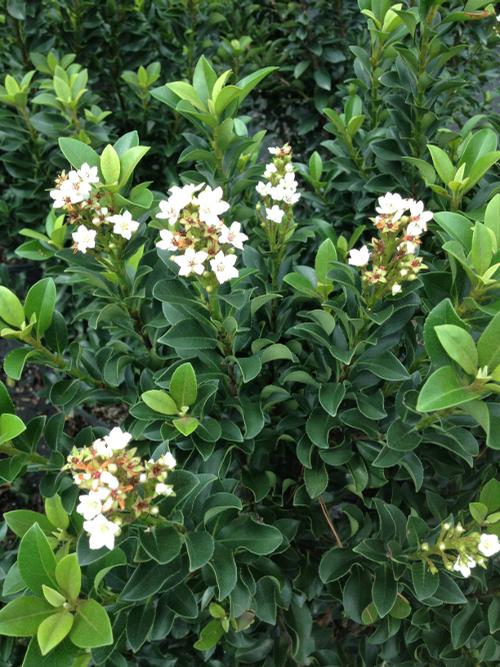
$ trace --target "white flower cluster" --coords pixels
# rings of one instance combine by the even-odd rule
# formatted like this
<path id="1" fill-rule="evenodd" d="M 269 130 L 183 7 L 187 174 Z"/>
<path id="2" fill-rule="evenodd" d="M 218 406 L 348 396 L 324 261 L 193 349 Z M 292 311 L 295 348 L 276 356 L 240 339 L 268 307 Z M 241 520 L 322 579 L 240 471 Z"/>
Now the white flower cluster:
<path id="1" fill-rule="evenodd" d="M 394 296 L 402 291 L 402 282 L 414 280 L 421 269 L 426 268 L 421 259 L 415 256 L 421 242 L 420 236 L 427 231 L 427 224 L 434 215 L 425 209 L 423 202 L 404 198 L 396 193 L 388 193 L 379 197 L 376 208 L 377 216 L 371 219 L 380 234 L 380 238 L 373 238 L 371 244 L 349 251 L 348 264 L 358 267 L 366 267 L 371 260 L 373 269 L 364 271 L 363 280 L 367 285 L 386 284 Z"/>
<path id="2" fill-rule="evenodd" d="M 151 460 L 144 462 L 136 455 L 136 449 L 127 449 L 132 436 L 115 426 L 108 435 L 94 441 L 91 446 L 80 449 L 74 448 L 68 458 L 65 468 L 71 471 L 75 484 L 88 492 L 80 496 L 76 511 L 84 517 L 83 529 L 89 534 L 89 545 L 91 549 L 114 548 L 115 538 L 119 533 L 123 522 L 145 514 L 158 514 L 158 507 L 152 504 L 156 498 L 175 494 L 172 485 L 165 483 L 169 472 L 176 466 L 176 461 L 172 454 L 167 453 L 155 461 Z"/>
<path id="3" fill-rule="evenodd" d="M 102 191 L 97 168 L 84 163 L 79 169 L 61 173 L 56 180 L 56 187 L 50 192 L 54 208 L 64 210 L 68 216 L 71 224 L 78 225 L 77 229 L 72 235 L 75 251 L 85 252 L 96 247 L 96 239 L 99 228 L 104 224 L 103 231 L 108 231 L 111 224 L 112 233 L 128 240 L 139 227 L 139 223 L 132 219 L 131 213 L 125 210 L 121 213 L 113 212 L 111 205 L 107 206 L 103 205 L 102 200 L 106 197 L 106 193 Z"/>
<path id="4" fill-rule="evenodd" d="M 466 553 L 460 554 L 453 565 L 453 570 L 460 573 L 463 577 L 467 578 L 471 576 L 471 570 L 478 565 L 484 565 L 484 559 L 480 557 L 491 557 L 500 551 L 500 542 L 498 536 L 494 534 L 484 533 L 480 535 L 477 547 L 480 556 L 475 558 Z"/>
<path id="5" fill-rule="evenodd" d="M 234 253 L 235 248 L 241 250 L 248 237 L 243 233 L 239 222 L 233 222 L 230 227 L 226 226 L 219 217 L 229 210 L 229 204 L 223 200 L 222 187 L 213 188 L 203 183 L 198 185 L 190 184 L 181 187 L 177 186 L 170 187 L 168 199 L 160 202 L 160 211 L 156 217 L 167 221 L 170 228 L 160 230 L 161 240 L 156 244 L 158 248 L 176 253 L 170 257 L 179 267 L 179 275 L 186 277 L 192 275 L 206 278 L 207 287 L 212 274 L 220 285 L 238 276 L 239 272 L 235 265 L 237 257 Z"/>
<path id="6" fill-rule="evenodd" d="M 265 207 L 265 219 L 273 223 L 281 224 L 286 216 L 290 215 L 292 207 L 300 200 L 300 194 L 297 190 L 298 186 L 291 160 L 292 154 L 291 147 L 287 144 L 282 147 L 269 147 L 269 151 L 274 157 L 272 161 L 266 165 L 263 176 L 266 181 L 258 181 L 256 188 L 257 193 L 263 198 Z"/>

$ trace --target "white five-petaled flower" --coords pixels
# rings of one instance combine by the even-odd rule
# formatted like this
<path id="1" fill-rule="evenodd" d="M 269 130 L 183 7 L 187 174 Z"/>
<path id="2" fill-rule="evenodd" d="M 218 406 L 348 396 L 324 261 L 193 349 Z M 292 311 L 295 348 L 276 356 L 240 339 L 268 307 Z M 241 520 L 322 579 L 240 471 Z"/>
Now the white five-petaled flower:
<path id="1" fill-rule="evenodd" d="M 174 234 L 168 230 L 164 229 L 160 229 L 160 234 L 161 240 L 156 243 L 156 247 L 163 250 L 167 250 L 172 251 L 178 249 L 174 242 Z"/>
<path id="2" fill-rule="evenodd" d="M 75 248 L 82 253 L 86 253 L 87 250 L 95 248 L 96 231 L 87 228 L 83 225 L 79 225 L 76 232 L 73 233 L 72 236 Z"/>
<path id="3" fill-rule="evenodd" d="M 353 266 L 362 267 L 367 265 L 369 261 L 370 257 L 370 252 L 368 247 L 365 245 L 358 249 L 354 249 L 354 248 L 349 251 L 349 258 L 348 263 Z"/>
<path id="4" fill-rule="evenodd" d="M 114 547 L 116 534 L 118 533 L 120 529 L 118 525 L 111 521 L 105 518 L 102 514 L 98 514 L 94 519 L 85 521 L 83 525 L 84 530 L 89 534 L 89 548 L 95 550 L 106 547 L 111 551 Z"/>
<path id="5" fill-rule="evenodd" d="M 394 221 L 399 220 L 408 206 L 408 201 L 402 197 L 397 193 L 386 193 L 386 194 L 378 198 L 378 205 L 376 208 L 377 213 L 381 215 L 388 215 L 392 216 Z"/>
<path id="6" fill-rule="evenodd" d="M 472 568 L 476 567 L 477 564 L 475 560 L 468 556 L 458 556 L 453 566 L 453 570 L 461 573 L 463 577 L 467 578 L 470 577 Z"/>
<path id="7" fill-rule="evenodd" d="M 88 494 L 79 496 L 79 503 L 76 508 L 77 513 L 83 516 L 86 521 L 88 521 L 94 518 L 102 512 L 102 500 L 100 494 L 97 492 L 90 491 Z"/>
<path id="8" fill-rule="evenodd" d="M 175 468 L 175 467 L 177 463 L 175 457 L 170 453 L 172 452 L 167 452 L 157 460 L 164 465 L 171 469 Z"/>
<path id="9" fill-rule="evenodd" d="M 96 166 L 90 167 L 88 163 L 83 163 L 77 173 L 81 181 L 91 184 L 95 184 L 99 182 L 98 172 L 98 168 Z"/>
<path id="10" fill-rule="evenodd" d="M 395 283 L 392 287 L 391 289 L 392 295 L 396 295 L 402 292 L 402 287 L 399 283 Z"/>
<path id="11" fill-rule="evenodd" d="M 220 250 L 215 257 L 210 262 L 211 267 L 219 283 L 221 284 L 233 278 L 238 277 L 239 273 L 234 265 L 236 261 L 236 255 L 226 255 Z"/>
<path id="12" fill-rule="evenodd" d="M 108 458 L 112 456 L 113 452 L 112 448 L 108 444 L 105 440 L 100 438 L 93 442 L 92 446 L 97 456 L 100 456 L 104 458 Z"/>
<path id="13" fill-rule="evenodd" d="M 497 535 L 485 533 L 481 535 L 478 547 L 478 549 L 484 556 L 489 557 L 493 556 L 500 551 L 500 543 L 499 539 Z"/>
<path id="14" fill-rule="evenodd" d="M 103 471 L 100 476 L 100 483 L 107 485 L 110 489 L 114 490 L 118 489 L 119 485 L 119 481 L 117 477 L 116 477 L 111 473 L 107 471 Z"/>
<path id="15" fill-rule="evenodd" d="M 270 221 L 279 224 L 282 222 L 285 211 L 277 205 L 274 205 L 270 208 L 266 208 L 266 218 Z"/>
<path id="16" fill-rule="evenodd" d="M 416 201 L 411 199 L 407 201 L 408 206 L 411 220 L 410 224 L 414 223 L 414 224 L 418 225 L 421 230 L 420 234 L 427 231 L 427 224 L 433 217 L 433 213 L 429 211 L 424 210 L 424 203 L 421 201 Z"/>
<path id="17" fill-rule="evenodd" d="M 155 493 L 158 495 L 165 495 L 167 496 L 172 494 L 173 490 L 172 486 L 161 482 L 160 482 L 155 485 Z"/>
<path id="18" fill-rule="evenodd" d="M 113 232 L 130 241 L 132 234 L 139 228 L 139 222 L 132 219 L 132 215 L 129 211 L 125 211 L 121 214 L 117 214 L 107 217 L 107 220 L 113 224 Z"/>
<path id="19" fill-rule="evenodd" d="M 241 232 L 241 224 L 238 222 L 233 222 L 229 228 L 224 225 L 221 228 L 219 239 L 219 243 L 224 244 L 229 244 L 236 248 L 241 249 L 243 248 L 243 243 L 248 240 L 248 236 Z"/>
<path id="20" fill-rule="evenodd" d="M 113 451 L 121 450 L 126 448 L 133 436 L 130 433 L 122 431 L 121 427 L 114 427 L 109 433 L 108 435 L 104 436 L 104 440 L 111 449 Z"/>
<path id="21" fill-rule="evenodd" d="M 184 276 L 188 276 L 192 273 L 199 275 L 203 274 L 205 270 L 204 263 L 208 256 L 208 253 L 204 251 L 197 251 L 188 247 L 182 255 L 173 256 L 172 259 L 180 268 L 179 275 Z"/>
<path id="22" fill-rule="evenodd" d="M 219 216 L 226 212 L 229 208 L 229 204 L 222 199 L 223 193 L 221 186 L 214 189 L 207 185 L 206 187 L 197 194 L 196 202 L 199 207 L 199 212 L 200 220 L 209 226 L 218 226 L 220 223 Z"/>

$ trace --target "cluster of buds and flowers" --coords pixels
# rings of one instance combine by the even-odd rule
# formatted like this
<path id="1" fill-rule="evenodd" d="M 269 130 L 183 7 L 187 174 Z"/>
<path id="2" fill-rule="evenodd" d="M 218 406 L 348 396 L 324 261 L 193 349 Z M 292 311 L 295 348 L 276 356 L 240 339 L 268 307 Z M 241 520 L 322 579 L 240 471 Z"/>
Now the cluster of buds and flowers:
<path id="1" fill-rule="evenodd" d="M 258 209 L 264 220 L 278 225 L 289 223 L 292 219 L 292 208 L 300 200 L 300 195 L 297 191 L 297 183 L 292 162 L 292 148 L 286 143 L 283 147 L 269 147 L 269 152 L 274 156 L 271 162 L 266 165 L 263 176 L 266 181 L 259 181 L 256 187 L 257 192 L 263 200 L 263 206 L 259 202 Z"/>
<path id="2" fill-rule="evenodd" d="M 70 469 L 75 484 L 88 493 L 80 495 L 76 511 L 84 517 L 83 529 L 89 534 L 89 545 L 91 549 L 114 548 L 115 538 L 119 533 L 122 524 L 147 515 L 158 515 L 159 509 L 153 502 L 160 497 L 175 495 L 172 485 L 166 483 L 168 473 L 176 466 L 176 461 L 172 454 L 167 453 L 155 461 L 151 459 L 146 461 L 137 456 L 135 448 L 126 449 L 132 436 L 115 426 L 108 435 L 94 441 L 92 445 L 79 449 L 74 447 L 68 458 L 64 469 Z"/>
<path id="3" fill-rule="evenodd" d="M 61 173 L 56 179 L 55 188 L 50 192 L 54 208 L 64 210 L 70 223 L 78 227 L 72 235 L 74 251 L 85 253 L 90 249 L 96 249 L 96 238 L 99 233 L 106 245 L 111 234 L 129 240 L 134 232 L 138 229 L 139 223 L 133 219 L 131 213 L 125 210 L 120 213 L 113 208 L 109 195 L 103 188 L 99 180 L 97 167 L 91 167 L 85 162 L 79 169 Z"/>
<path id="4" fill-rule="evenodd" d="M 431 556 L 439 556 L 442 560 L 444 566 L 447 570 L 458 572 L 465 578 L 471 577 L 471 570 L 477 566 L 487 568 L 487 558 L 491 557 L 500 552 L 500 542 L 497 535 L 488 533 L 466 532 L 463 526 L 459 523 L 455 526 L 447 522 L 442 525 L 436 544 L 432 546 L 426 543 L 422 543 L 420 554 L 426 561 L 431 572 L 436 574 L 437 570 L 435 563 L 431 560 Z"/>
<path id="5" fill-rule="evenodd" d="M 229 204 L 223 200 L 222 187 L 213 188 L 203 183 L 197 185 L 189 184 L 182 187 L 174 186 L 169 190 L 170 196 L 159 204 L 160 210 L 156 217 L 167 220 L 169 228 L 160 230 L 161 240 L 156 244 L 158 248 L 176 253 L 170 257 L 179 267 L 179 275 L 184 276 L 196 275 L 207 289 L 214 289 L 213 276 L 221 284 L 238 276 L 239 272 L 235 265 L 237 259 L 235 249 L 241 250 L 248 237 L 243 233 L 239 222 L 233 222 L 228 228 L 219 217 L 229 210 Z"/>
<path id="6" fill-rule="evenodd" d="M 378 199 L 377 216 L 371 219 L 379 233 L 379 237 L 372 239 L 371 243 L 349 251 L 349 264 L 358 267 L 366 267 L 362 274 L 363 284 L 366 290 L 375 287 L 377 298 L 387 292 L 396 295 L 402 292 L 402 282 L 415 280 L 419 272 L 426 267 L 421 258 L 417 256 L 422 234 L 427 231 L 427 224 L 432 218 L 432 213 L 425 210 L 423 202 L 410 199 L 405 199 L 396 193 L 388 193 Z"/>

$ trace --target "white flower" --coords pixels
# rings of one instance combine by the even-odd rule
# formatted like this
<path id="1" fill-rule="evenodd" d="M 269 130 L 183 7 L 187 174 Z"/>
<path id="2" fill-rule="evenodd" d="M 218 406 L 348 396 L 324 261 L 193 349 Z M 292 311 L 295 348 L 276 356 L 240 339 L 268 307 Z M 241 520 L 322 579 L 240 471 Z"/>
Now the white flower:
<path id="1" fill-rule="evenodd" d="M 386 193 L 385 195 L 378 198 L 378 205 L 376 208 L 377 213 L 381 215 L 388 215 L 392 216 L 394 221 L 397 221 L 403 214 L 408 207 L 408 201 L 404 199 L 397 193 Z"/>
<path id="2" fill-rule="evenodd" d="M 98 172 L 98 168 L 96 166 L 92 167 L 89 166 L 88 163 L 83 163 L 77 173 L 81 180 L 90 184 L 95 184 L 99 182 Z"/>
<path id="3" fill-rule="evenodd" d="M 461 573 L 463 577 L 467 578 L 470 577 L 472 568 L 476 567 L 476 561 L 468 556 L 459 556 L 455 562 L 453 566 L 453 570 Z"/>
<path id="4" fill-rule="evenodd" d="M 392 286 L 391 293 L 392 291 L 392 295 L 396 295 L 402 292 L 402 287 L 400 284 L 396 283 Z"/>
<path id="5" fill-rule="evenodd" d="M 269 195 L 271 190 L 272 190 L 272 184 L 259 181 L 256 186 L 256 188 L 255 188 L 257 192 L 261 197 L 265 197 Z"/>
<path id="6" fill-rule="evenodd" d="M 139 222 L 132 219 L 132 215 L 129 211 L 125 211 L 121 214 L 117 214 L 107 217 L 107 220 L 113 224 L 113 232 L 130 241 L 132 235 L 139 227 Z"/>
<path id="7" fill-rule="evenodd" d="M 104 439 L 98 439 L 93 442 L 92 446 L 98 456 L 100 456 L 104 458 L 108 458 L 112 456 L 113 452 L 111 448 Z"/>
<path id="8" fill-rule="evenodd" d="M 370 252 L 368 247 L 364 244 L 359 250 L 354 248 L 349 251 L 349 258 L 348 263 L 353 266 L 362 267 L 367 265 L 369 261 L 370 257 Z"/>
<path id="9" fill-rule="evenodd" d="M 89 545 L 90 549 L 96 550 L 106 546 L 111 551 L 114 547 L 115 541 L 115 536 L 120 530 L 119 526 L 105 518 L 102 514 L 100 514 L 91 520 L 85 521 L 83 525 L 84 530 L 89 534 Z"/>
<path id="10" fill-rule="evenodd" d="M 484 556 L 489 557 L 493 556 L 500 551 L 500 542 L 498 536 L 494 534 L 487 534 L 481 534 L 478 549 Z"/>
<path id="11" fill-rule="evenodd" d="M 428 211 L 424 211 L 424 203 L 421 201 L 416 201 L 411 199 L 407 202 L 410 210 L 411 223 L 416 223 L 420 227 L 422 231 L 421 233 L 427 231 L 427 224 L 433 217 L 433 213 Z"/>
<path id="12" fill-rule="evenodd" d="M 173 243 L 174 238 L 174 234 L 168 230 L 164 229 L 160 229 L 160 234 L 161 240 L 156 243 L 156 247 L 163 250 L 167 250 L 172 251 L 177 249 L 177 246 Z"/>
<path id="13" fill-rule="evenodd" d="M 277 172 L 277 168 L 275 164 L 274 163 L 270 163 L 266 165 L 266 167 L 263 176 L 268 179 L 274 174 Z"/>
<path id="14" fill-rule="evenodd" d="M 72 234 L 72 238 L 75 246 L 78 251 L 85 253 L 89 249 L 95 248 L 96 231 L 88 229 L 84 225 L 80 225 L 77 229 L 77 231 Z"/>
<path id="15" fill-rule="evenodd" d="M 412 255 L 417 253 L 416 252 L 418 248 L 418 244 L 415 243 L 411 241 L 403 241 L 400 245 L 399 243 L 398 249 L 399 249 L 403 250 L 406 254 Z"/>
<path id="16" fill-rule="evenodd" d="M 198 193 L 196 201 L 199 207 L 199 214 L 201 221 L 210 226 L 216 226 L 220 223 L 219 216 L 221 215 L 229 209 L 229 204 L 222 199 L 223 193 L 222 188 L 218 187 L 214 189 L 207 185 L 203 190 Z"/>
<path id="17" fill-rule="evenodd" d="M 207 252 L 201 251 L 196 252 L 193 248 L 189 248 L 181 255 L 173 256 L 172 259 L 180 268 L 179 273 L 180 276 L 188 276 L 192 273 L 199 275 L 203 274 L 205 270 L 204 263 L 208 256 Z"/>
<path id="18" fill-rule="evenodd" d="M 234 265 L 237 259 L 236 255 L 226 255 L 220 250 L 215 257 L 210 262 L 211 267 L 219 283 L 221 284 L 238 276 L 239 272 Z"/>
<path id="19" fill-rule="evenodd" d="M 107 436 L 104 437 L 104 440 L 109 447 L 114 451 L 119 450 L 126 448 L 133 436 L 130 433 L 122 431 L 120 427 L 114 427 Z"/>
<path id="20" fill-rule="evenodd" d="M 274 205 L 270 208 L 266 208 L 266 215 L 267 219 L 277 224 L 281 224 L 284 214 L 284 212 L 278 205 Z"/>
<path id="21" fill-rule="evenodd" d="M 100 480 L 103 484 L 107 485 L 110 489 L 115 490 L 119 487 L 119 481 L 114 475 L 107 471 L 103 471 L 100 476 Z"/>
<path id="22" fill-rule="evenodd" d="M 224 244 L 229 244 L 236 248 L 241 249 L 243 248 L 243 243 L 248 240 L 248 236 L 241 232 L 241 224 L 238 222 L 233 222 L 229 228 L 224 225 L 221 228 L 219 240 L 219 243 Z"/>
<path id="23" fill-rule="evenodd" d="M 175 467 L 177 463 L 175 458 L 169 451 L 159 458 L 158 462 L 159 462 L 167 467 L 171 469 L 175 468 Z"/>
<path id="24" fill-rule="evenodd" d="M 280 147 L 269 147 L 268 150 L 270 154 L 275 155 L 280 153 L 281 149 Z"/>
<path id="25" fill-rule="evenodd" d="M 171 495 L 173 491 L 172 487 L 173 486 L 160 482 L 156 484 L 155 489 L 155 494 L 158 495 L 167 495 L 165 496 Z"/>
<path id="26" fill-rule="evenodd" d="M 299 193 L 290 191 L 291 190 L 287 190 L 284 194 L 283 199 L 284 202 L 289 205 L 293 205 L 298 202 L 301 196 Z"/>
<path id="27" fill-rule="evenodd" d="M 141 473 L 139 477 L 139 482 L 143 484 L 146 483 L 147 479 L 147 475 L 145 473 Z"/>
<path id="28" fill-rule="evenodd" d="M 160 219 L 167 219 L 170 225 L 174 225 L 178 218 L 180 213 L 180 209 L 168 200 L 164 200 L 159 202 L 160 212 L 156 214 L 156 217 Z"/>
<path id="29" fill-rule="evenodd" d="M 102 512 L 102 504 L 101 499 L 98 493 L 90 491 L 88 494 L 79 496 L 79 503 L 76 508 L 76 511 L 83 516 L 86 521 L 90 520 L 94 518 Z"/>

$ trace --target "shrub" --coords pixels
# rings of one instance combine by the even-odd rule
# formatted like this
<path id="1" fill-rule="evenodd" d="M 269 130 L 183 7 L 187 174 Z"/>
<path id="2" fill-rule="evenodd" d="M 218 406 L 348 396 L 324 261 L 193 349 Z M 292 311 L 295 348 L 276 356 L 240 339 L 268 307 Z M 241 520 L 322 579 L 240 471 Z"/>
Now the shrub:
<path id="1" fill-rule="evenodd" d="M 0 336 L 15 343 L 3 362 L 9 386 L 21 379 L 27 364 L 42 368 L 51 413 L 27 421 L 19 417 L 6 385 L 0 386 L 0 477 L 13 486 L 38 473 L 44 511 L 17 509 L 5 513 L 5 523 L 16 538 L 3 553 L 2 654 L 7 665 L 66 665 L 293 665 L 496 665 L 500 658 L 498 584 L 500 482 L 497 478 L 500 425 L 499 291 L 500 196 L 494 170 L 499 158 L 494 118 L 486 115 L 455 129 L 438 84 L 421 73 L 423 94 L 436 101 L 430 124 L 412 90 L 405 97 L 394 76 L 404 76 L 426 37 L 441 63 L 449 46 L 442 35 L 470 18 L 495 23 L 484 3 L 474 2 L 454 15 L 432 1 L 408 9 L 375 1 L 359 3 L 371 23 L 372 45 L 384 52 L 373 72 L 388 89 L 371 109 L 362 95 L 351 95 L 343 113 L 327 110 L 336 139 L 326 145 L 338 159 L 337 169 L 314 151 L 307 163 L 295 164 L 290 143 L 263 148 L 264 135 L 243 112 L 248 97 L 275 74 L 271 66 L 238 76 L 216 71 L 208 58 L 200 57 L 189 81 L 179 79 L 149 91 L 165 112 L 181 115 L 188 128 L 179 164 L 188 165 L 166 194 L 136 179 L 149 150 L 132 130 L 97 151 L 82 139 L 64 136 L 57 142 L 67 163 L 46 198 L 54 204 L 44 234 L 31 232 L 30 249 L 46 257 L 45 275 L 20 299 L 12 289 L 0 285 Z M 89 420 L 75 433 L 69 432 L 68 419 L 82 405 Z M 346 198 L 342 183 L 351 183 L 352 199 Z M 405 134 L 393 119 L 410 123 Z"/>

